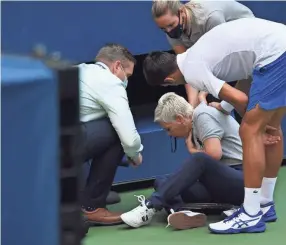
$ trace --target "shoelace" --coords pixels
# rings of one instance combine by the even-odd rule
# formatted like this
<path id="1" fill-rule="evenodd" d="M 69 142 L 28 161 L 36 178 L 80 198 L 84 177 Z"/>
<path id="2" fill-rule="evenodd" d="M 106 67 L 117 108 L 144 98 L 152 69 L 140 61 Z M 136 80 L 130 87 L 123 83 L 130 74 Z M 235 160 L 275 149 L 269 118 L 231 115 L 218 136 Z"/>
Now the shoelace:
<path id="1" fill-rule="evenodd" d="M 146 199 L 144 195 L 138 195 L 140 196 L 134 195 L 136 197 L 137 197 L 139 203 L 140 201 L 140 203 L 145 205 L 145 203 Z"/>
<path id="2" fill-rule="evenodd" d="M 240 208 L 236 210 L 233 214 L 226 218 L 226 219 L 222 222 L 227 223 L 234 219 L 235 220 L 237 220 L 240 216 L 242 213 Z"/>
<path id="3" fill-rule="evenodd" d="M 237 212 L 238 208 L 232 208 L 223 212 L 226 213 L 231 212 L 233 214 L 236 210 Z"/>
<path id="4" fill-rule="evenodd" d="M 168 224 L 167 225 L 165 228 L 168 228 L 170 225 L 168 218 L 167 220 Z M 172 209 L 170 209 L 171 214 L 175 213 L 176 212 Z"/>
<path id="5" fill-rule="evenodd" d="M 135 195 L 133 196 L 137 197 L 139 203 L 140 201 L 140 205 L 133 210 L 137 210 L 141 208 L 139 207 L 146 207 L 144 208 L 148 209 L 146 205 L 146 199 L 144 195 L 138 195 L 140 196 Z"/>

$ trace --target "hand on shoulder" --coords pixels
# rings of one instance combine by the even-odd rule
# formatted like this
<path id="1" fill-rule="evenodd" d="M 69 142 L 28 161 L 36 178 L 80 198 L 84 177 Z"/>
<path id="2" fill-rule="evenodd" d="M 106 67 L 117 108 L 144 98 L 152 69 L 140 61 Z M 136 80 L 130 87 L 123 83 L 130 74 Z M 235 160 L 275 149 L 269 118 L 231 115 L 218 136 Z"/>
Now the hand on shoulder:
<path id="1" fill-rule="evenodd" d="M 207 102 L 207 98 L 206 100 L 208 93 L 209 92 L 200 91 L 198 95 L 199 101 L 200 103 L 204 102 L 202 103 L 209 104 Z"/>
<path id="2" fill-rule="evenodd" d="M 219 102 L 212 102 L 208 104 L 210 106 L 215 108 L 221 112 L 227 115 L 230 115 L 230 113 L 224 110 Z"/>

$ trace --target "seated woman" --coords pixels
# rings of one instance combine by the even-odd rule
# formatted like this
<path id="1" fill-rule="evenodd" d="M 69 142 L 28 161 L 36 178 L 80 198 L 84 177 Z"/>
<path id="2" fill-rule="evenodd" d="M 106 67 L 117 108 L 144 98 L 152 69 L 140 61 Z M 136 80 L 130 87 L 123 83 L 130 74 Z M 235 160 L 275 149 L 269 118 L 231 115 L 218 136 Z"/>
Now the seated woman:
<path id="1" fill-rule="evenodd" d="M 239 125 L 232 116 L 224 114 L 212 107 L 207 105 L 205 92 L 200 92 L 199 98 L 201 103 L 194 109 L 184 98 L 173 93 L 168 93 L 162 96 L 159 101 L 155 113 L 155 121 L 159 123 L 171 136 L 178 137 L 184 137 L 186 140 L 186 146 L 191 154 L 188 160 L 174 173 L 168 176 L 165 180 L 157 179 L 155 183 L 155 191 L 146 201 L 144 196 L 138 196 L 138 199 L 141 203 L 138 207 L 128 212 L 121 215 L 121 219 L 130 226 L 136 228 L 150 223 L 152 218 L 155 213 L 163 208 L 169 209 L 173 213 L 168 216 L 168 224 L 177 229 L 185 229 L 203 226 L 206 220 L 206 215 L 189 211 L 181 211 L 173 212 L 184 206 L 186 202 L 190 203 L 199 202 L 228 203 L 228 204 L 239 205 L 243 202 L 244 196 L 244 188 L 242 166 L 242 144 L 239 135 Z M 265 204 L 273 201 L 273 189 L 275 188 L 268 185 L 267 191 L 261 193 L 261 210 L 263 214 L 263 218 L 268 222 L 274 221 L 273 211 L 273 207 Z M 280 140 L 279 137 L 266 134 L 264 136 L 264 145 L 270 145 L 275 144 Z M 225 215 L 231 215 L 232 211 L 230 209 Z M 266 187 L 268 183 L 261 183 Z"/>
<path id="2" fill-rule="evenodd" d="M 184 206 L 185 202 L 203 202 L 226 203 L 235 205 L 239 205 L 243 202 L 244 192 L 243 174 L 241 170 L 242 162 L 242 147 L 241 140 L 239 136 L 239 125 L 232 116 L 223 114 L 206 103 L 206 94 L 201 94 L 200 99 L 201 103 L 194 109 L 184 98 L 173 93 L 167 93 L 160 98 L 155 113 L 155 121 L 159 123 L 171 136 L 186 138 L 186 145 L 190 153 L 190 158 L 174 173 L 170 175 L 165 179 L 156 179 L 155 186 L 156 191 L 146 200 L 144 196 L 139 196 L 138 199 L 141 203 L 138 207 L 128 212 L 121 215 L 121 219 L 128 225 L 136 228 L 150 223 L 152 218 L 155 213 L 163 208 L 172 209 L 175 211 Z M 176 229 L 184 229 L 203 226 L 206 220 L 206 215 L 189 211 L 180 211 L 174 212 L 168 216 L 168 223 Z"/>

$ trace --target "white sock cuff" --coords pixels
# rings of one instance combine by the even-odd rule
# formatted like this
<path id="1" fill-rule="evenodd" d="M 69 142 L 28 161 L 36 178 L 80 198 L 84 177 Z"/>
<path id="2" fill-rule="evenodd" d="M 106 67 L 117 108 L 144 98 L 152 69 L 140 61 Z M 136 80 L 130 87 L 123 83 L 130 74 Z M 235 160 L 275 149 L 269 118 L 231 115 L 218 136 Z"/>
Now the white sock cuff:
<path id="1" fill-rule="evenodd" d="M 261 180 L 265 183 L 275 183 L 277 179 L 277 177 L 273 178 L 271 178 L 263 177 L 263 180 Z"/>
<path id="2" fill-rule="evenodd" d="M 245 186 L 245 194 L 244 203 L 243 205 L 246 212 L 247 213 L 250 215 L 256 215 L 260 210 L 260 202 L 261 192 L 261 188 L 246 188 Z"/>
<path id="3" fill-rule="evenodd" d="M 252 193 L 256 194 L 257 192 L 257 194 L 261 192 L 261 188 L 249 188 L 245 187 L 245 192 Z"/>

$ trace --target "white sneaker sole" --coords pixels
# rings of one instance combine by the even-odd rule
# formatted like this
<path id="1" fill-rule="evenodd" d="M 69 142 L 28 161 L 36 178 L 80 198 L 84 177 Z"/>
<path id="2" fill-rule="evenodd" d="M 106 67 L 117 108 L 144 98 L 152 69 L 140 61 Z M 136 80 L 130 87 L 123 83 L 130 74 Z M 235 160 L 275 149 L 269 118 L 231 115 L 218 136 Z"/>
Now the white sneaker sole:
<path id="1" fill-rule="evenodd" d="M 183 230 L 188 229 L 201 227 L 205 226 L 207 218 L 205 214 L 198 214 L 194 216 L 189 216 L 184 213 L 176 212 L 178 213 L 174 213 L 169 216 L 169 224 L 174 228 L 179 230 Z"/>

